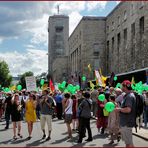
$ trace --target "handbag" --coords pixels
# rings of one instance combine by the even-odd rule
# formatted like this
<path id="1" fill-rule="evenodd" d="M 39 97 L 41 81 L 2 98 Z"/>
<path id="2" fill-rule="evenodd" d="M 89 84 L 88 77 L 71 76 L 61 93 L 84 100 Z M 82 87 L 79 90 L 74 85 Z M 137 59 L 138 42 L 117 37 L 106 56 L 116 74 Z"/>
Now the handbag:
<path id="1" fill-rule="evenodd" d="M 103 112 L 104 116 L 109 116 L 109 113 L 104 107 Z"/>

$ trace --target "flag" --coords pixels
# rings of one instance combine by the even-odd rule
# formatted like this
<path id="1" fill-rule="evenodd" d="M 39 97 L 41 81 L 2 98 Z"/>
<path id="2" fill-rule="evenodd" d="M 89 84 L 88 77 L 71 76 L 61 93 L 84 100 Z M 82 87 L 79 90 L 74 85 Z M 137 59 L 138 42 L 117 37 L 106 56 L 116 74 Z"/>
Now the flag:
<path id="1" fill-rule="evenodd" d="M 95 70 L 95 74 L 97 81 L 96 80 L 97 85 L 102 86 L 103 86 L 102 80 L 98 70 Z"/>
<path id="2" fill-rule="evenodd" d="M 91 71 L 92 69 L 90 64 L 88 64 L 88 68 L 91 73 Z"/>
<path id="3" fill-rule="evenodd" d="M 40 88 L 43 90 L 47 90 L 48 88 L 48 84 L 42 84 L 44 85 Z"/>
<path id="4" fill-rule="evenodd" d="M 132 76 L 131 84 L 135 84 L 134 76 L 133 78 Z"/>
<path id="5" fill-rule="evenodd" d="M 93 81 L 88 81 L 90 82 L 90 86 L 93 90 L 95 85 L 91 82 Z"/>
<path id="6" fill-rule="evenodd" d="M 102 75 L 102 71 L 100 67 L 99 71 L 101 78 L 102 82 L 102 86 L 105 87 L 106 87 L 106 83 L 107 77 L 106 77 Z"/>
<path id="7" fill-rule="evenodd" d="M 54 92 L 55 88 L 51 79 L 50 79 L 49 83 L 50 91 Z"/>

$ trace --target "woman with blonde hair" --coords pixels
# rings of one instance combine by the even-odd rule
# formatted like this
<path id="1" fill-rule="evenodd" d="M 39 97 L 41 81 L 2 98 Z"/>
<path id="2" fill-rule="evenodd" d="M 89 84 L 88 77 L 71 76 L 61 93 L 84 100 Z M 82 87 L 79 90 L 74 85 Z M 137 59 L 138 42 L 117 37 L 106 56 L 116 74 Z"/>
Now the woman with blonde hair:
<path id="1" fill-rule="evenodd" d="M 19 96 L 18 94 L 14 94 L 12 101 L 12 106 L 11 110 L 12 108 L 11 113 L 11 117 L 13 125 L 13 132 L 14 134 L 13 139 L 16 140 L 17 139 L 16 134 L 16 127 L 18 127 L 18 135 L 21 139 L 22 137 L 21 133 L 20 135 L 21 127 L 21 107 L 23 106 L 20 105 Z"/>
<path id="2" fill-rule="evenodd" d="M 36 104 L 37 104 L 36 100 L 36 96 L 34 94 L 30 94 L 28 100 L 27 99 L 26 103 L 25 107 L 26 105 L 26 110 L 25 117 L 28 127 L 28 132 L 29 134 L 28 139 L 29 141 L 32 137 L 31 136 L 33 128 L 33 123 L 36 122 Z"/>

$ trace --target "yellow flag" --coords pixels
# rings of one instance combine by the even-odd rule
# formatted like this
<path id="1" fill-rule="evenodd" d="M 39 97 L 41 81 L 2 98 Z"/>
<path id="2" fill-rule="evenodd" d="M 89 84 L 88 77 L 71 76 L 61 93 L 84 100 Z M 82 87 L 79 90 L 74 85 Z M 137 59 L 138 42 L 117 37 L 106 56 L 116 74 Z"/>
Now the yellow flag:
<path id="1" fill-rule="evenodd" d="M 48 86 L 48 84 L 44 84 L 42 87 L 42 90 L 47 90 Z"/>
<path id="2" fill-rule="evenodd" d="M 91 71 L 92 69 L 90 64 L 88 64 L 88 68 L 91 73 Z"/>
<path id="3" fill-rule="evenodd" d="M 131 84 L 135 84 L 134 76 L 133 78 L 132 76 Z"/>
<path id="4" fill-rule="evenodd" d="M 10 87 L 11 92 L 12 91 L 16 90 L 16 86 L 14 85 Z"/>
<path id="5" fill-rule="evenodd" d="M 94 85 L 95 86 L 92 82 L 91 80 L 90 82 L 90 86 L 93 90 L 94 89 Z"/>

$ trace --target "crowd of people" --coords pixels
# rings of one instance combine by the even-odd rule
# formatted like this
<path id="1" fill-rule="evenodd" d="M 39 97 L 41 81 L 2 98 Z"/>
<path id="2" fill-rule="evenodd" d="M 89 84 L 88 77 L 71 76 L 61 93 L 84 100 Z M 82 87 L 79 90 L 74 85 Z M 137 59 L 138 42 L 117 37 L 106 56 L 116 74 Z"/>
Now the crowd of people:
<path id="1" fill-rule="evenodd" d="M 72 138 L 73 131 L 76 131 L 78 134 L 78 143 L 82 143 L 85 136 L 86 138 L 86 132 L 88 132 L 88 137 L 85 141 L 93 141 L 93 134 L 90 126 L 91 122 L 90 121 L 92 118 L 96 120 L 96 129 L 100 134 L 104 134 L 106 132 L 109 134 L 110 138 L 109 144 L 113 144 L 116 139 L 118 143 L 122 137 L 127 147 L 134 146 L 132 136 L 132 129 L 136 124 L 135 120 L 136 114 L 136 92 L 133 92 L 130 81 L 126 80 L 122 84 L 122 89 L 118 88 L 108 87 L 108 86 L 104 88 L 95 86 L 93 90 L 79 90 L 76 94 L 64 93 L 58 90 L 51 92 L 48 90 L 44 90 L 41 92 L 29 92 L 25 90 L 20 91 L 13 93 L 7 93 L 1 92 L 2 96 L 0 100 L 0 121 L 3 115 L 5 116 L 6 125 L 5 129 L 9 129 L 10 121 L 11 119 L 13 126 L 13 139 L 17 141 L 17 137 L 23 138 L 23 134 L 21 128 L 22 124 L 21 123 L 22 120 L 25 120 L 28 126 L 28 135 L 27 139 L 30 140 L 32 137 L 33 127 L 34 123 L 38 120 L 40 121 L 41 128 L 43 135 L 42 139 L 46 139 L 47 141 L 51 139 L 52 123 L 52 119 L 56 117 L 59 120 L 64 120 L 67 128 L 68 138 Z M 143 101 L 143 113 L 141 116 L 141 121 L 140 126 L 147 127 L 148 117 L 148 91 L 144 91 L 142 95 Z M 115 109 L 111 112 L 105 111 L 105 105 L 107 102 L 111 102 L 115 105 Z M 105 100 L 101 101 L 97 98 L 101 94 L 105 94 Z M 45 130 L 45 125 L 47 123 L 48 131 Z"/>

